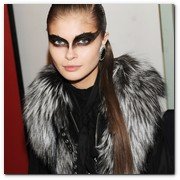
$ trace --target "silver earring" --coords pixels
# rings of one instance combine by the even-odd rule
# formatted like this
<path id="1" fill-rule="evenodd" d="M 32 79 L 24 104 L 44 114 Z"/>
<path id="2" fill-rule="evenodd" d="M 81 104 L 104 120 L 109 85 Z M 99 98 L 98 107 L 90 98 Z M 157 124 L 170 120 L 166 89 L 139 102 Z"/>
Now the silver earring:
<path id="1" fill-rule="evenodd" d="M 99 61 L 103 61 L 105 57 L 105 52 L 106 50 L 105 45 L 102 45 L 100 48 L 100 56 Z"/>

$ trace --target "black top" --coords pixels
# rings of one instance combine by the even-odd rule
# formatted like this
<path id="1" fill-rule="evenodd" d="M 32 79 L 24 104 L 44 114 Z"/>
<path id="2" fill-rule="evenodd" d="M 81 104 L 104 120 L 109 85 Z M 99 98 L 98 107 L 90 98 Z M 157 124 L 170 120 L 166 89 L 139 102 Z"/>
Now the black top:
<path id="1" fill-rule="evenodd" d="M 82 128 L 83 124 L 83 120 L 84 119 L 80 118 L 82 111 L 82 109 L 83 111 L 87 102 L 91 92 L 94 86 L 92 86 L 86 89 L 78 89 L 71 85 L 68 85 L 68 89 L 70 93 L 74 109 L 73 110 L 73 116 L 76 124 L 78 128 L 79 131 Z M 72 131 L 76 133 L 75 136 L 77 136 L 77 132 L 74 130 L 76 129 L 72 129 Z M 74 127 L 74 122 L 72 121 L 72 117 L 70 118 L 71 120 Z M 77 139 L 75 139 L 76 141 L 77 143 Z M 72 128 L 71 126 L 70 128 Z"/>
<path id="2" fill-rule="evenodd" d="M 95 85 L 86 89 L 78 89 L 73 86 L 70 84 L 67 85 L 67 89 L 71 97 L 74 109 L 73 110 L 70 118 L 72 122 L 69 125 L 69 131 L 75 142 L 78 146 L 78 156 L 76 164 L 77 164 L 77 173 L 80 174 L 85 174 L 89 173 L 92 174 L 96 174 L 95 161 L 98 155 L 97 151 L 95 147 L 95 137 L 96 125 L 98 114 L 98 109 L 100 102 L 99 90 L 98 85 L 98 79 L 96 79 Z"/>

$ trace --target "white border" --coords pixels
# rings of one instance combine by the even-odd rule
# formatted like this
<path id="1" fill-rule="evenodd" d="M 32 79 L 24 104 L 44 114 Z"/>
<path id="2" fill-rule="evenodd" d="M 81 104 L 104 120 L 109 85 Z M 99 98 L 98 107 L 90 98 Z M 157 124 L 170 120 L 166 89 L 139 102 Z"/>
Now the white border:
<path id="1" fill-rule="evenodd" d="M 180 122 L 180 115 L 179 117 L 180 110 L 177 109 L 180 107 L 179 102 L 180 94 L 179 96 L 180 88 L 179 90 L 180 79 L 179 81 L 180 75 L 180 60 L 178 51 L 179 47 L 179 38 L 178 34 L 179 30 L 179 7 L 180 1 L 178 0 L 144 0 L 139 1 L 131 0 L 114 0 L 110 1 L 110 0 L 83 1 L 83 0 L 79 1 L 65 0 L 67 1 L 58 0 L 54 0 L 53 3 L 142 3 L 146 4 L 144 3 L 171 4 L 175 4 L 175 22 L 176 26 L 175 33 L 176 31 L 175 42 L 175 66 L 176 64 L 175 70 L 176 74 L 175 83 L 176 90 L 175 88 L 175 107 L 176 111 L 177 111 L 175 116 L 176 118 L 176 124 L 175 122 L 176 128 L 176 140 L 175 138 L 176 146 L 176 160 L 175 158 L 176 164 L 175 163 L 176 167 L 175 175 L 163 175 L 155 176 L 157 175 L 151 176 L 152 175 L 128 176 L 74 176 L 33 176 L 15 175 L 17 176 L 9 175 L 4 175 L 4 122 L 3 124 L 4 118 L 4 64 L 4 28 L 3 24 L 4 20 L 4 4 L 39 4 L 45 4 L 52 3 L 52 1 L 48 0 L 40 0 L 36 1 L 36 0 L 27 1 L 13 0 L 15 1 L 9 0 L 1 0 L 0 3 L 0 41 L 1 39 L 0 48 L 0 53 L 1 57 L 0 62 L 0 112 L 1 118 L 0 118 L 2 123 L 0 132 L 2 133 L 0 137 L 1 142 L 0 145 L 0 179 L 5 179 L 15 178 L 19 179 L 24 178 L 56 178 L 60 179 L 69 178 L 104 178 L 102 179 L 111 178 L 129 178 L 144 178 L 167 179 L 179 179 L 180 173 L 180 168 L 179 161 L 180 163 L 179 154 L 180 151 L 179 146 L 179 141 L 180 143 L 179 136 L 180 131 L 178 128 L 180 125 L 179 120 Z"/>

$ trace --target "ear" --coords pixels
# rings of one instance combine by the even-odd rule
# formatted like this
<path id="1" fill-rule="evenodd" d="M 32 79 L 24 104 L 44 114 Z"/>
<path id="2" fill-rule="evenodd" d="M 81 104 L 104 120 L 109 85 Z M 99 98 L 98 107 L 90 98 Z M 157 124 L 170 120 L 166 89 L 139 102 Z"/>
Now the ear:
<path id="1" fill-rule="evenodd" d="M 103 44 L 104 46 L 109 38 L 109 33 L 107 31 L 104 35 L 102 42 L 102 46 Z"/>

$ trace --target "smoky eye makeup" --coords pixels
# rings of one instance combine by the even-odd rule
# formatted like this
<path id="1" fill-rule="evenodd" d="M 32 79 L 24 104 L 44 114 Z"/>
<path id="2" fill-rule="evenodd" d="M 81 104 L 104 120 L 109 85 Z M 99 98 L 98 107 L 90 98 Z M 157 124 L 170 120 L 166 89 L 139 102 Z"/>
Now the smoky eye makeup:
<path id="1" fill-rule="evenodd" d="M 80 35 L 76 36 L 73 42 L 73 45 L 76 46 L 76 45 L 79 46 L 85 46 L 89 44 L 94 41 L 99 34 L 99 31 L 98 31 L 94 33 L 90 32 L 84 33 Z"/>
<path id="2" fill-rule="evenodd" d="M 89 44 L 94 41 L 99 34 L 101 32 L 97 31 L 95 33 L 89 32 L 83 33 L 79 35 L 74 38 L 73 43 L 72 45 L 75 46 L 85 46 Z M 49 40 L 54 46 L 59 47 L 69 47 L 69 44 L 67 40 L 57 35 L 51 34 L 53 35 L 49 34 L 48 36 Z"/>
<path id="3" fill-rule="evenodd" d="M 56 35 L 48 35 L 49 40 L 54 46 L 61 47 L 68 47 L 68 43 L 67 40 L 64 39 Z"/>

